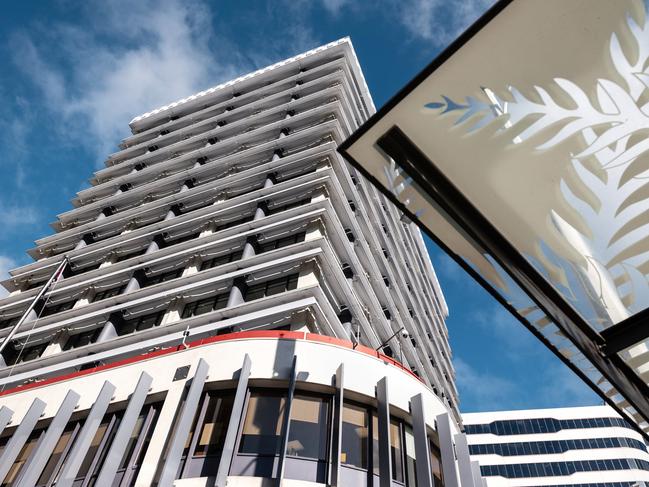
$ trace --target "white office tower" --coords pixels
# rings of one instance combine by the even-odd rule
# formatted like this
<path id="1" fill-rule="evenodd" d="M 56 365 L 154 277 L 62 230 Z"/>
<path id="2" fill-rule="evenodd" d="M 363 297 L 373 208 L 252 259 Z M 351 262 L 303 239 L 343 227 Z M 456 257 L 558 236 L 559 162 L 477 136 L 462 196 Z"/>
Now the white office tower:
<path id="1" fill-rule="evenodd" d="M 473 413 L 463 415 L 471 457 L 479 462 L 488 487 L 558 486 L 565 487 L 627 487 L 649 485 L 649 455 L 644 437 L 609 406 L 563 408 Z"/>
<path id="2" fill-rule="evenodd" d="M 467 454 L 455 460 L 452 441 L 461 441 L 454 376 L 444 320 L 447 310 L 419 231 L 338 156 L 336 146 L 374 111 L 351 41 L 343 39 L 134 118 L 130 125 L 132 133 L 73 201 L 74 209 L 57 216 L 54 235 L 40 239 L 29 253 L 36 261 L 13 271 L 4 284 L 11 294 L 0 301 L 4 366 L 0 370 L 0 477 L 3 486 L 208 486 L 316 485 L 361 486 L 382 485 L 433 486 L 445 481 L 449 487 L 474 485 Z M 46 282 L 66 257 L 70 258 L 61 277 L 48 287 Z M 48 290 L 31 311 L 27 309 L 41 290 Z"/>

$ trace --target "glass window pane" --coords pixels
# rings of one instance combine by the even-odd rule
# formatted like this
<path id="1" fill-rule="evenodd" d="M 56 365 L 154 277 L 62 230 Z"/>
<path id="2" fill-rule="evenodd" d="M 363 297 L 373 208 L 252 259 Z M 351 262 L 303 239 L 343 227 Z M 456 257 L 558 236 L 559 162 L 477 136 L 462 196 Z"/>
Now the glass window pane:
<path id="1" fill-rule="evenodd" d="M 234 398 L 231 393 L 226 395 L 213 395 L 209 401 L 203 424 L 200 429 L 200 433 L 196 445 L 194 456 L 220 455 L 223 445 Z"/>
<path id="2" fill-rule="evenodd" d="M 368 464 L 369 416 L 367 410 L 363 408 L 347 404 L 343 405 L 342 432 L 341 462 L 346 464 L 365 469 L 368 469 Z"/>
<path id="3" fill-rule="evenodd" d="M 404 430 L 405 442 L 406 464 L 406 479 L 408 487 L 416 487 L 416 466 L 415 443 L 413 432 L 411 426 L 405 426 Z"/>
<path id="4" fill-rule="evenodd" d="M 392 473 L 393 479 L 400 482 L 404 482 L 402 454 L 402 445 L 400 427 L 399 423 L 391 420 L 390 427 L 390 435 L 391 453 L 392 467 L 393 471 Z"/>
<path id="5" fill-rule="evenodd" d="M 434 483 L 434 487 L 443 487 L 443 480 L 441 462 L 441 453 L 437 447 L 431 443 L 430 447 L 431 457 L 431 472 L 433 476 Z"/>
<path id="6" fill-rule="evenodd" d="M 37 430 L 33 431 L 14 462 L 3 482 L 2 486 L 10 486 L 16 480 L 20 470 L 29 457 L 32 452 L 36 447 L 41 434 L 45 432 L 42 430 Z"/>
<path id="7" fill-rule="evenodd" d="M 372 416 L 372 458 L 373 472 L 375 475 L 379 475 L 379 440 L 378 417 L 375 412 Z"/>
<path id="8" fill-rule="evenodd" d="M 285 404 L 285 396 L 257 393 L 252 393 L 250 397 L 239 448 L 239 453 L 249 453 L 261 455 L 276 455 L 279 451 Z"/>
<path id="9" fill-rule="evenodd" d="M 109 414 L 104 417 L 93 438 L 86 454 L 77 474 L 77 478 L 85 478 L 88 472 L 101 443 L 108 429 L 113 414 Z"/>
<path id="10" fill-rule="evenodd" d="M 58 474 L 55 471 L 58 463 L 75 431 L 75 429 L 77 422 L 68 424 L 55 446 L 53 451 L 37 483 L 40 485 L 48 482 L 53 477 L 51 476 Z"/>
<path id="11" fill-rule="evenodd" d="M 327 456 L 328 418 L 329 403 L 323 398 L 304 396 L 295 396 L 291 410 L 291 418 L 287 448 L 287 455 L 326 460 Z"/>

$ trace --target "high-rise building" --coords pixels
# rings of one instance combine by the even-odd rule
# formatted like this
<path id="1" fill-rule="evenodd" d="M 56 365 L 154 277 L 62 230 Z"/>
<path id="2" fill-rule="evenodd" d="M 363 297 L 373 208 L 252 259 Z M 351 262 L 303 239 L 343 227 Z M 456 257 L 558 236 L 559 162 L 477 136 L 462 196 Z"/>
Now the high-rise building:
<path id="1" fill-rule="evenodd" d="M 480 483 L 462 437 L 445 320 L 447 309 L 419 231 L 337 154 L 335 147 L 375 110 L 350 41 L 343 39 L 136 117 L 130 124 L 132 133 L 72 201 L 75 208 L 57 216 L 53 235 L 40 239 L 29 253 L 36 261 L 15 270 L 3 284 L 10 294 L 0 301 L 2 364 L 0 371 L 0 478 L 5 486 L 172 485 L 262 486 L 271 478 L 288 486 L 313 482 L 345 486 L 389 485 L 430 486 Z M 461 445 L 457 461 L 453 443 Z"/>
<path id="2" fill-rule="evenodd" d="M 548 409 L 469 413 L 463 415 L 471 459 L 479 461 L 487 487 L 534 487 L 545 486 L 578 487 L 629 487 L 649 484 L 649 455 L 643 435 L 609 406 L 593 406 Z"/>

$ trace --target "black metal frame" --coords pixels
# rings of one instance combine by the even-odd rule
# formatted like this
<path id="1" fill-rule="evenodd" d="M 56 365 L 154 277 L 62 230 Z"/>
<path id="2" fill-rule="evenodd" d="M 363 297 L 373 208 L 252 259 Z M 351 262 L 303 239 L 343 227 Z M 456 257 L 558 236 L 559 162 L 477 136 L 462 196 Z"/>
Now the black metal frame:
<path id="1" fill-rule="evenodd" d="M 449 222 L 479 250 L 492 256 L 539 307 L 598 370 L 627 400 L 645 420 L 649 421 L 649 387 L 616 353 L 646 337 L 649 333 L 642 330 L 643 324 L 649 320 L 649 310 L 645 310 L 600 334 L 595 331 L 493 226 L 444 175 L 439 169 L 396 125 L 378 139 L 377 146 L 403 169 L 444 214 L 449 216 Z M 341 145 L 337 150 L 498 301 L 507 309 L 564 363 L 624 417 L 620 408 L 575 365 L 561 354 L 531 323 L 517 313 L 496 290 L 460 257 L 451 250 L 391 193 L 350 155 L 349 149 L 390 111 L 514 0 L 500 0 Z M 640 431 L 647 439 L 649 434 Z"/>

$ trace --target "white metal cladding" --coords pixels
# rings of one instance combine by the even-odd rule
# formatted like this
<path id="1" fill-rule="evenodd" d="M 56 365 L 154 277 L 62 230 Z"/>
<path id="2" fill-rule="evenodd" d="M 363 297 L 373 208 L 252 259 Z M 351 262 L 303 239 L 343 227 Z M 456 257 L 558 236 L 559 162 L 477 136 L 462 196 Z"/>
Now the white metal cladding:
<path id="1" fill-rule="evenodd" d="M 449 313 L 419 231 L 337 154 L 336 146 L 375 111 L 349 39 L 343 39 L 133 120 L 133 133 L 91 178 L 92 186 L 79 192 L 73 201 L 74 208 L 57 216 L 52 235 L 39 239 L 29 253 L 36 261 L 14 270 L 2 284 L 11 293 L 0 301 L 0 340 L 4 340 L 65 255 L 72 263 L 25 322 L 18 326 L 2 357 L 7 367 L 0 367 L 0 390 L 31 383 L 173 347 L 181 343 L 239 331 L 278 329 L 309 332 L 350 340 L 372 348 L 380 347 L 418 375 L 436 398 L 434 414 L 426 410 L 426 417 L 450 413 L 456 425 L 461 422 L 445 319 Z M 149 426 L 174 410 L 169 401 L 161 410 L 153 406 L 140 419 Z M 159 372 L 148 365 L 120 378 L 132 391 L 141 372 L 154 377 Z M 182 398 L 177 385 L 170 384 L 166 397 Z M 408 339 L 398 335 L 383 343 L 403 326 L 409 333 Z M 212 381 L 215 368 L 211 365 L 207 382 Z M 11 397 L 31 397 L 28 391 Z M 70 478 L 77 465 L 65 471 Z M 201 312 L 190 311 L 201 302 Z"/>
<path id="2" fill-rule="evenodd" d="M 495 487 L 554 485 L 570 485 L 593 484 L 605 486 L 617 483 L 617 487 L 642 482 L 649 482 L 649 462 L 649 455 L 643 436 L 629 425 L 625 427 L 618 426 L 616 421 L 626 421 L 610 406 L 579 407 L 475 413 L 463 414 L 464 423 L 469 433 L 467 437 L 472 459 L 480 462 L 484 478 L 489 486 Z M 569 467 L 573 462 L 590 462 L 583 471 L 563 475 L 539 474 L 513 478 L 522 464 L 552 464 Z M 514 434 L 500 434 L 499 425 L 503 422 L 516 422 L 522 427 L 534 428 L 530 432 L 518 431 Z M 596 463 L 609 460 L 638 461 L 629 468 L 625 468 L 616 461 L 614 469 L 600 470 Z M 555 431 L 538 432 L 544 428 L 542 423 L 532 421 L 549 419 L 556 423 Z M 485 470 L 504 465 L 504 475 L 488 475 Z M 507 478 L 507 468 L 512 469 L 512 478 Z M 614 424 L 603 423 L 611 419 L 616 420 Z M 487 433 L 484 425 L 490 425 Z"/>
<path id="3" fill-rule="evenodd" d="M 174 430 L 175 418 L 186 406 L 173 391 L 203 391 L 203 380 L 207 389 L 231 389 L 240 376 L 240 369 L 245 357 L 249 357 L 249 376 L 245 375 L 250 387 L 272 387 L 286 390 L 294 356 L 300 357 L 296 370 L 296 391 L 315 391 L 333 397 L 336 391 L 334 378 L 341 365 L 346 369 L 342 395 L 346 400 L 373 405 L 376 384 L 384 381 L 391 414 L 412 423 L 410 412 L 413 401 L 421 401 L 422 419 L 428 432 L 436 432 L 436 417 L 448 414 L 447 406 L 424 384 L 412 374 L 365 351 L 358 351 L 346 346 L 321 342 L 327 337 L 313 338 L 306 334 L 293 333 L 290 338 L 282 339 L 271 335 L 258 337 L 241 334 L 239 338 L 193 345 L 186 349 L 180 347 L 162 355 L 152 354 L 132 363 L 105 368 L 24 390 L 8 390 L 0 399 L 0 405 L 15 411 L 9 426 L 14 431 L 24 420 L 22 411 L 27 411 L 31 403 L 43 397 L 45 406 L 38 423 L 45 423 L 55 416 L 72 390 L 77 403 L 75 414 L 83 416 L 91 409 L 108 383 L 113 389 L 108 411 L 136 402 L 138 411 L 142 406 L 142 393 L 148 389 L 148 401 L 162 401 L 163 409 L 168 408 L 167 415 L 161 412 L 154 429 L 146 455 L 162 454 L 166 436 L 157 432 L 172 432 L 184 442 L 184 435 Z M 149 485 L 162 459 L 151 457 L 153 469 L 140 468 L 136 485 Z M 459 428 L 452 420 L 449 424 L 451 434 L 458 434 Z M 124 421 L 134 427 L 130 419 L 137 411 L 124 415 Z M 68 462 L 74 461 L 74 457 L 67 457 L 61 467 L 65 472 Z M 145 375 L 153 369 L 156 373 L 152 378 Z M 453 465 L 444 475 L 452 476 Z M 179 380 L 178 372 L 187 369 Z M 200 382 L 196 382 L 196 374 L 200 374 Z"/>

